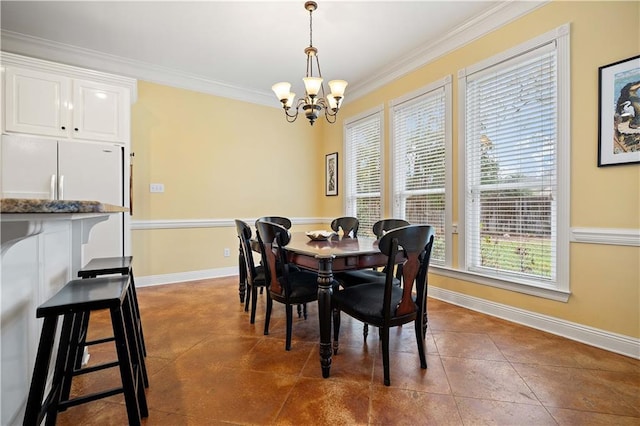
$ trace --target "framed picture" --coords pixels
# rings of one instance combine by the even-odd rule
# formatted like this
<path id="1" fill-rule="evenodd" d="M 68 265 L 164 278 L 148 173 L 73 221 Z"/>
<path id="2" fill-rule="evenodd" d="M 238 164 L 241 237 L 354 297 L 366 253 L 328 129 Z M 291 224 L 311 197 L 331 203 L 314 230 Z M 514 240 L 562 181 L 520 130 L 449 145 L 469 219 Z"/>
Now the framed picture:
<path id="1" fill-rule="evenodd" d="M 326 155 L 325 166 L 325 196 L 334 196 L 338 195 L 338 153 L 334 152 Z"/>
<path id="2" fill-rule="evenodd" d="M 640 55 L 611 64 L 599 67 L 599 131 L 598 154 L 598 167 L 615 165 L 640 163 Z"/>

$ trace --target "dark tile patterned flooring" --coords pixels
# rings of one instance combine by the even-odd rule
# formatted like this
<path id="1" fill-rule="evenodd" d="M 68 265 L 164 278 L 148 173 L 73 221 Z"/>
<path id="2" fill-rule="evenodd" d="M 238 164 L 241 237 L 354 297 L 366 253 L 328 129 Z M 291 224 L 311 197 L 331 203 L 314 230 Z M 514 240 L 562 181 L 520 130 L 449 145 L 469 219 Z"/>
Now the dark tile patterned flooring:
<path id="1" fill-rule="evenodd" d="M 150 386 L 146 392 L 150 413 L 142 423 L 148 425 L 329 425 L 640 425 L 640 361 L 485 315 L 433 299 L 428 299 L 429 325 L 427 337 L 428 369 L 420 370 L 413 326 L 405 326 L 391 331 L 391 387 L 383 387 L 380 345 L 375 328 L 363 342 L 362 324 L 343 315 L 339 354 L 333 357 L 330 379 L 322 379 L 318 351 L 318 326 L 316 306 L 311 304 L 307 321 L 294 315 L 292 350 L 284 351 L 284 306 L 275 302 L 269 336 L 263 336 L 265 295 L 260 295 L 255 325 L 249 324 L 249 316 L 239 302 L 237 276 L 137 289 L 147 346 Z M 128 423 L 122 394 L 69 409 L 58 416 L 59 425 L 119 425 Z M 119 374 L 114 368 L 74 379 L 73 393 L 84 393 L 119 385 Z M 110 334 L 108 317 L 101 314 L 92 316 L 89 332 L 93 338 Z M 105 344 L 91 349 L 90 365 L 114 358 L 113 344 Z"/>

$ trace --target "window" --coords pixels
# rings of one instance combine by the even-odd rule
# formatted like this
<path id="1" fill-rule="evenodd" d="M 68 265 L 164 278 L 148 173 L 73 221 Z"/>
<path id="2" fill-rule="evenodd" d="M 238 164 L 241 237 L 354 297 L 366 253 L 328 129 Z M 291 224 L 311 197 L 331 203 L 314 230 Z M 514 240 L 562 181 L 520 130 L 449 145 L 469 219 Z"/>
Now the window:
<path id="1" fill-rule="evenodd" d="M 393 154 L 393 217 L 404 219 L 413 224 L 428 224 L 435 227 L 436 233 L 431 261 L 435 264 L 443 265 L 450 262 L 445 250 L 447 246 L 445 230 L 450 228 L 447 224 L 449 218 L 450 194 L 446 187 L 450 184 L 449 174 L 451 169 L 449 164 L 451 156 L 449 148 L 451 131 L 451 79 L 449 77 L 417 92 L 392 101 L 391 113 Z"/>
<path id="2" fill-rule="evenodd" d="M 345 123 L 345 175 L 346 215 L 357 217 L 360 222 L 358 235 L 373 235 L 372 230 L 373 224 L 382 218 L 382 181 L 381 158 L 383 109 L 379 109 L 362 115 Z"/>
<path id="3" fill-rule="evenodd" d="M 568 150 L 564 147 L 568 146 L 568 30 L 559 29 L 511 51 L 460 72 L 462 127 L 461 154 L 464 188 L 461 201 L 465 228 L 462 258 L 467 271 L 502 280 L 548 289 L 568 290 Z"/>

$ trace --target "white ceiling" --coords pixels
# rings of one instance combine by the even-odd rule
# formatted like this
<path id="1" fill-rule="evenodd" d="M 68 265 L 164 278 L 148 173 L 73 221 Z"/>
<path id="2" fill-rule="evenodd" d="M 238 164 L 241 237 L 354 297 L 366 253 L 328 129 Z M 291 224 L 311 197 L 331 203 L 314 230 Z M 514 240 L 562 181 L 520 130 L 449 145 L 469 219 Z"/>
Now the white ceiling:
<path id="1" fill-rule="evenodd" d="M 113 1 L 1 1 L 0 6 L 3 50 L 97 69 L 177 86 L 196 89 L 229 97 L 278 106 L 270 87 L 277 81 L 290 81 L 297 93 L 303 93 L 301 80 L 305 72 L 304 48 L 309 44 L 309 14 L 304 8 L 304 1 Z M 349 82 L 345 102 L 352 95 L 362 95 L 376 86 L 376 82 L 396 77 L 442 53 L 443 46 L 455 47 L 536 7 L 541 2 L 481 1 L 319 1 L 317 10 L 313 14 L 313 45 L 318 48 L 321 69 L 326 80 L 343 79 Z"/>

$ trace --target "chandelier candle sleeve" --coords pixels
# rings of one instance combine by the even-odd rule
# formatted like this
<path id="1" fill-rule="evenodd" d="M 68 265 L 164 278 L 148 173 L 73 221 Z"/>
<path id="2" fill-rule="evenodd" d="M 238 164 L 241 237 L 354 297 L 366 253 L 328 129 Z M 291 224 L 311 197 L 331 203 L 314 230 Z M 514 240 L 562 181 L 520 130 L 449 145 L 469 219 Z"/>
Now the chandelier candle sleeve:
<path id="1" fill-rule="evenodd" d="M 291 92 L 291 84 L 287 82 L 275 83 L 272 88 L 277 98 L 281 103 L 284 110 L 287 122 L 295 122 L 301 107 L 312 126 L 323 109 L 326 120 L 330 123 L 335 123 L 337 114 L 344 98 L 345 89 L 348 83 L 344 80 L 332 80 L 328 83 L 331 93 L 326 96 L 321 73 L 317 51 L 312 42 L 312 14 L 317 8 L 316 2 L 308 0 L 305 4 L 305 10 L 309 11 L 310 32 L 309 37 L 309 46 L 305 48 L 304 52 L 307 58 L 306 74 L 303 80 L 305 91 L 304 96 L 295 103 L 295 93 Z M 318 75 L 314 76 L 314 67 Z"/>

